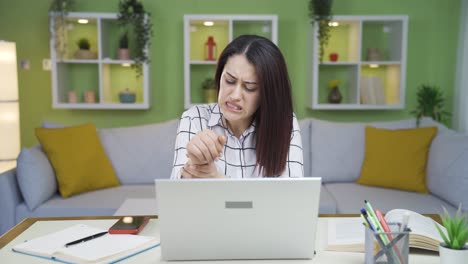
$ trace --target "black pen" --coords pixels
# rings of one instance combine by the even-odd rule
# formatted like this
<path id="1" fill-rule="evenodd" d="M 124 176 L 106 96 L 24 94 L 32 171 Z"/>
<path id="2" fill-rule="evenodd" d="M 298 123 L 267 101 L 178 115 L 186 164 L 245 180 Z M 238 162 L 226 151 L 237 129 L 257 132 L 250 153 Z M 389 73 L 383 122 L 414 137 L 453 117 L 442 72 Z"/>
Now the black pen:
<path id="1" fill-rule="evenodd" d="M 104 232 L 97 233 L 80 239 L 70 242 L 66 244 L 65 243 L 65 248 L 66 247 L 80 243 L 94 239 L 102 236 L 108 233 L 108 231 L 104 231 Z"/>

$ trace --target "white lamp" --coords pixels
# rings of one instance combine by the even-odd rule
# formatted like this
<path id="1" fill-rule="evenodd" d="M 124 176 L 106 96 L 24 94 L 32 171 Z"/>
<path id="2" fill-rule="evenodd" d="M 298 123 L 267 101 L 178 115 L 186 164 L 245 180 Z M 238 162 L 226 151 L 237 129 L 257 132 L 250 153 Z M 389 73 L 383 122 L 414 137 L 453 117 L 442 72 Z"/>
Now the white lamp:
<path id="1" fill-rule="evenodd" d="M 7 170 L 16 166 L 16 159 L 20 151 L 19 107 L 18 94 L 17 62 L 16 55 L 16 44 L 12 42 L 2 41 L 0 40 L 0 120 L 0 172 Z"/>

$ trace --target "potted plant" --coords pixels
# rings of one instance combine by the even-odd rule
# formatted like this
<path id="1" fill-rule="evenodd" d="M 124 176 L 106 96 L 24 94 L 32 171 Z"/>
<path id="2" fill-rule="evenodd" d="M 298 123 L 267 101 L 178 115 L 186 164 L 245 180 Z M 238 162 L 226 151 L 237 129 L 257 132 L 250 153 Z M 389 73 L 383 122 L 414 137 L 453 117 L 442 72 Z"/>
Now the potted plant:
<path id="1" fill-rule="evenodd" d="M 75 0 L 52 0 L 52 1 L 49 7 L 50 16 L 54 18 L 51 22 L 53 21 L 53 26 L 51 28 L 50 37 L 53 38 L 55 50 L 58 58 L 64 58 L 66 54 L 67 48 L 66 33 L 67 35 L 67 24 L 66 17 L 69 11 L 73 10 L 75 4 Z M 52 33 L 52 28 L 54 29 Z"/>
<path id="2" fill-rule="evenodd" d="M 417 121 L 417 126 L 419 126 L 420 120 L 423 116 L 430 117 L 436 121 L 445 123 L 450 115 L 450 113 L 444 110 L 445 104 L 445 99 L 443 94 L 437 86 L 431 85 L 423 85 L 418 88 L 416 96 L 417 96 L 417 104 L 416 109 L 411 112 L 411 113 L 416 115 Z"/>
<path id="3" fill-rule="evenodd" d="M 313 25 L 315 22 L 318 27 L 318 33 L 317 37 L 319 41 L 319 62 L 323 62 L 324 48 L 328 43 L 330 35 L 330 30 L 329 23 L 332 18 L 331 10 L 333 2 L 333 0 L 309 0 L 309 6 L 308 4 L 309 12 L 309 16 Z"/>
<path id="4" fill-rule="evenodd" d="M 143 4 L 138 0 L 121 0 L 119 3 L 118 23 L 124 28 L 129 27 L 131 28 L 135 37 L 135 47 L 133 47 L 133 59 L 136 63 L 131 66 L 136 68 L 137 76 L 142 75 L 142 63 L 149 63 L 150 60 L 148 52 L 151 45 L 152 29 L 152 24 L 150 18 L 151 14 L 145 10 Z"/>
<path id="5" fill-rule="evenodd" d="M 202 88 L 204 91 L 205 102 L 210 103 L 218 102 L 217 101 L 217 92 L 214 79 L 212 78 L 207 78 L 203 81 L 202 86 Z"/>
<path id="6" fill-rule="evenodd" d="M 88 39 L 86 38 L 80 38 L 77 42 L 78 48 L 79 48 L 75 53 L 75 58 L 80 59 L 95 59 L 97 58 L 96 53 L 91 51 L 90 48 L 90 43 Z"/>
<path id="7" fill-rule="evenodd" d="M 439 251 L 441 264 L 458 263 L 465 263 L 468 258 L 468 247 L 466 243 L 468 242 L 468 219 L 466 213 L 462 213 L 460 204 L 455 216 L 451 217 L 445 207 L 443 207 L 444 213 L 440 216 L 442 220 L 442 224 L 445 228 L 447 232 L 445 233 L 436 223 L 436 227 L 440 234 L 444 242 L 439 245 Z"/>
<path id="8" fill-rule="evenodd" d="M 119 41 L 118 58 L 120 60 L 129 60 L 130 58 L 130 54 L 128 42 L 129 42 L 128 37 L 128 33 L 126 30 L 120 37 Z"/>

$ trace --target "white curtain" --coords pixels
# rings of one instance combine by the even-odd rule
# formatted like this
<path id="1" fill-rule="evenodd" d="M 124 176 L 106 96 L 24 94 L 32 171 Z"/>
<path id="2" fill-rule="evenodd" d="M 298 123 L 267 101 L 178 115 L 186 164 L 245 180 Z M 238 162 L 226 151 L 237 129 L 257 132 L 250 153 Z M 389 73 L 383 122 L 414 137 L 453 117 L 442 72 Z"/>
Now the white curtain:
<path id="1" fill-rule="evenodd" d="M 460 3 L 461 10 L 460 17 L 460 27 L 457 61 L 457 66 L 454 97 L 453 122 L 453 126 L 455 130 L 465 133 L 468 133 L 468 0 L 461 0 Z"/>

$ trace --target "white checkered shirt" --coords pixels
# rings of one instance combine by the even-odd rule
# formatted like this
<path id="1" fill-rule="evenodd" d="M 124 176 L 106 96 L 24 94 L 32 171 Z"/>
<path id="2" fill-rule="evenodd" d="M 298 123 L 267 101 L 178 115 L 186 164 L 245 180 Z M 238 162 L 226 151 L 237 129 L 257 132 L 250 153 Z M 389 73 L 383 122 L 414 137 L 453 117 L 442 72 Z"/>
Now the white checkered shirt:
<path id="1" fill-rule="evenodd" d="M 247 178 L 262 177 L 259 168 L 256 164 L 256 159 L 255 120 L 244 132 L 239 139 L 228 129 L 218 105 L 217 103 L 193 106 L 183 113 L 179 124 L 175 146 L 174 163 L 171 178 L 176 179 L 181 177 L 181 170 L 187 161 L 186 152 L 186 147 L 192 136 L 207 128 L 212 130 L 219 135 L 226 135 L 227 141 L 221 155 L 215 163 L 218 171 L 231 178 Z M 282 174 L 278 177 L 303 177 L 304 173 L 303 166 L 303 153 L 301 137 L 298 122 L 295 115 L 293 117 L 293 128 L 287 160 L 286 167 Z"/>

